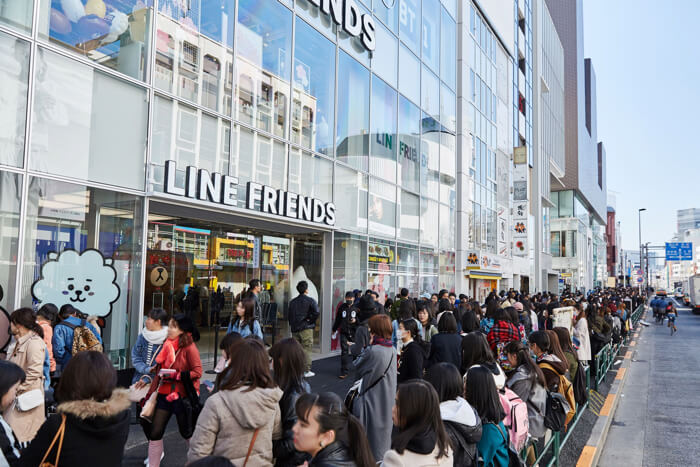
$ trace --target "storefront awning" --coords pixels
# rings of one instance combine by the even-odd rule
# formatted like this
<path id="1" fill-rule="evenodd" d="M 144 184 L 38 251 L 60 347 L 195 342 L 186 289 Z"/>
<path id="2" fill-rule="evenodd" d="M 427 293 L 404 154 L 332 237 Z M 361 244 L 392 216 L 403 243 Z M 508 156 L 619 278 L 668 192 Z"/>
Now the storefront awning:
<path id="1" fill-rule="evenodd" d="M 500 280 L 503 276 L 499 273 L 487 273 L 479 271 L 475 272 L 470 272 L 469 277 L 469 278 L 474 279 L 496 280 Z"/>

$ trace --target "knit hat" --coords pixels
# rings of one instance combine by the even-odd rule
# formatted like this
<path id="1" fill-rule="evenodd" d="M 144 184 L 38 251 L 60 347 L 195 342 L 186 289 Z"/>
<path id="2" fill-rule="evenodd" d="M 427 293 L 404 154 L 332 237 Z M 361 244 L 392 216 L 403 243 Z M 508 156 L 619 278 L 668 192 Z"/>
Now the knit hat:
<path id="1" fill-rule="evenodd" d="M 520 302 L 515 302 L 513 305 L 516 311 L 520 312 L 523 311 L 523 304 Z"/>

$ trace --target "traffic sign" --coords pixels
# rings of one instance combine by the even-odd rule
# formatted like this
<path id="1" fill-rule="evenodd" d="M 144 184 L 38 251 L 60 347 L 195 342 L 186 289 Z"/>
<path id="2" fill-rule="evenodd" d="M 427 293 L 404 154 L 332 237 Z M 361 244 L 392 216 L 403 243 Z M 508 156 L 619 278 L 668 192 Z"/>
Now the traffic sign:
<path id="1" fill-rule="evenodd" d="M 666 261 L 686 261 L 684 260 L 692 261 L 693 257 L 692 252 L 692 242 L 667 242 L 665 250 Z"/>
<path id="2" fill-rule="evenodd" d="M 642 283 L 644 279 L 642 278 L 644 277 L 638 277 L 637 280 L 638 283 Z"/>

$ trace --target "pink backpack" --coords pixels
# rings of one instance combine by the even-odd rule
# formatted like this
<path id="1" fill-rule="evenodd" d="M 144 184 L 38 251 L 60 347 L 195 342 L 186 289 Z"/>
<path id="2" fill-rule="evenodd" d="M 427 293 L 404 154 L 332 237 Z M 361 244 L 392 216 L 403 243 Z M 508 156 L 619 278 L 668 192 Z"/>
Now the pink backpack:
<path id="1" fill-rule="evenodd" d="M 525 402 L 515 393 L 511 389 L 506 387 L 503 391 L 499 391 L 499 395 L 502 407 L 506 415 L 503 422 L 508 431 L 511 447 L 517 452 L 521 451 L 527 441 L 529 428 L 527 406 Z"/>

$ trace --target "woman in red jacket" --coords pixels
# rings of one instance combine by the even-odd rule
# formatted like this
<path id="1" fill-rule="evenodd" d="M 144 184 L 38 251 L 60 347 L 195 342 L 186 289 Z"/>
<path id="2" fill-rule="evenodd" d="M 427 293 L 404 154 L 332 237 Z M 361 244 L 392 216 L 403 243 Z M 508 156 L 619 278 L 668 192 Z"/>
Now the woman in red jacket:
<path id="1" fill-rule="evenodd" d="M 158 366 L 160 376 L 156 378 L 157 396 L 156 408 L 151 423 L 144 423 L 144 430 L 149 441 L 148 458 L 150 467 L 159 467 L 161 458 L 163 454 L 163 434 L 172 415 L 176 416 L 179 431 L 182 437 L 188 441 L 194 430 L 195 422 L 192 418 L 192 412 L 190 404 L 191 397 L 198 397 L 199 391 L 199 380 L 202 375 L 202 367 L 199 352 L 195 344 L 199 337 L 199 332 L 191 319 L 183 314 L 177 314 L 169 321 L 167 342 L 174 350 L 173 359 Z M 194 389 L 195 394 L 188 394 L 188 386 Z"/>

